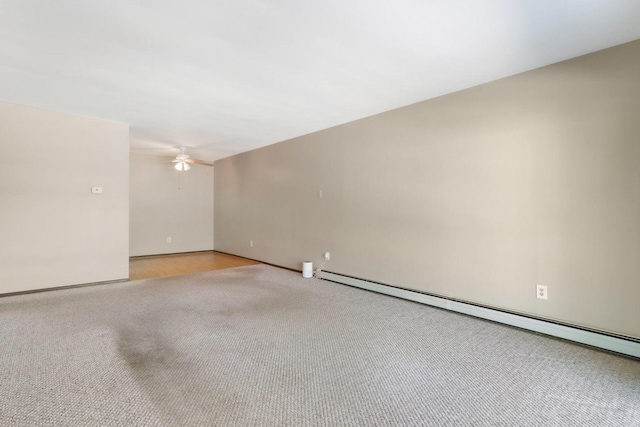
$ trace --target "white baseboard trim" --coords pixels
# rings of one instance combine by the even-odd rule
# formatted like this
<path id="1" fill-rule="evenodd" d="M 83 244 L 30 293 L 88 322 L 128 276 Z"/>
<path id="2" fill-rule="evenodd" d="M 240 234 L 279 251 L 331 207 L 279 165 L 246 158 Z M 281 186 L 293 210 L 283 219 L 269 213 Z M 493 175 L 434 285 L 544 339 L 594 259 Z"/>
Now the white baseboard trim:
<path id="1" fill-rule="evenodd" d="M 351 277 L 323 270 L 321 278 L 330 281 L 376 292 L 477 317 L 557 337 L 630 356 L 640 358 L 640 342 L 605 334 L 533 318 L 449 299 L 425 294 L 409 290 Z"/>

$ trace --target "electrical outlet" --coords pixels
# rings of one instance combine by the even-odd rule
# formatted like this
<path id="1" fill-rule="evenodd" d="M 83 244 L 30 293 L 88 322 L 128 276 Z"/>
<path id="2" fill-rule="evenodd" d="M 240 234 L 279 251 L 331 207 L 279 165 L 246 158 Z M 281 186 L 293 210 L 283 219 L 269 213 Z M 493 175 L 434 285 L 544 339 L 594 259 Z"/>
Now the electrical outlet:
<path id="1" fill-rule="evenodd" d="M 171 237 L 167 237 L 167 243 L 172 243 L 172 238 Z"/>
<path id="2" fill-rule="evenodd" d="M 323 191 L 321 190 L 319 190 L 318 194 L 319 198 L 322 198 L 323 196 Z"/>
<path id="3" fill-rule="evenodd" d="M 250 247 L 253 247 L 254 245 L 253 240 L 250 240 Z"/>
<path id="4" fill-rule="evenodd" d="M 330 259 L 330 252 L 325 252 L 324 255 L 324 260 L 329 261 Z"/>
<path id="5" fill-rule="evenodd" d="M 547 286 L 543 285 L 537 285 L 537 298 L 547 300 L 548 298 L 548 293 Z"/>

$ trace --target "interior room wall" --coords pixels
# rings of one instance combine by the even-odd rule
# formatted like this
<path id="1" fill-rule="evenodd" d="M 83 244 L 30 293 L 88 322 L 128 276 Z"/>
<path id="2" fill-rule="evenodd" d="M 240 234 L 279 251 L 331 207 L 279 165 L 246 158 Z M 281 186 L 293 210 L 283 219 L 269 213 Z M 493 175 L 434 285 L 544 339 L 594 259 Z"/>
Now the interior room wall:
<path id="1" fill-rule="evenodd" d="M 212 166 L 194 165 L 189 171 L 177 171 L 172 164 L 162 157 L 131 153 L 130 169 L 130 255 L 135 256 L 213 250 L 213 203 L 214 177 Z M 170 236 L 171 243 L 166 242 Z"/>
<path id="2" fill-rule="evenodd" d="M 124 279 L 128 279 L 128 210 L 129 196 L 128 183 L 129 129 L 128 125 L 7 103 L 0 102 L 0 228 L 0 293 L 6 293 L 62 286 Z M 92 194 L 91 187 L 102 187 L 102 194 Z"/>
<path id="3" fill-rule="evenodd" d="M 325 270 L 492 307 L 640 338 L 640 320 L 640 176 L 640 40 L 595 53 L 220 160 L 215 163 L 215 249 L 299 270 L 304 259 L 320 263 L 324 250 L 332 253 Z M 536 299 L 536 284 L 548 285 L 548 300 Z"/>

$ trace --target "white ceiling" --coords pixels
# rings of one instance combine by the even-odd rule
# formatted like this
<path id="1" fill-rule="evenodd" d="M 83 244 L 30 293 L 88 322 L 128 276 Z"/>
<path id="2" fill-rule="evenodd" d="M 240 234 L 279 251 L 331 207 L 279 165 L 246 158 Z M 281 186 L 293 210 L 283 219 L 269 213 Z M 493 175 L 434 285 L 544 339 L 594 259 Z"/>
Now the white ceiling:
<path id="1" fill-rule="evenodd" d="M 168 155 L 166 147 L 188 146 L 202 159 L 213 160 L 378 113 L 538 67 L 640 38 L 640 0 L 308 0 L 156 0 L 0 0 L 0 100 L 123 122 L 131 125 L 131 150 Z"/>

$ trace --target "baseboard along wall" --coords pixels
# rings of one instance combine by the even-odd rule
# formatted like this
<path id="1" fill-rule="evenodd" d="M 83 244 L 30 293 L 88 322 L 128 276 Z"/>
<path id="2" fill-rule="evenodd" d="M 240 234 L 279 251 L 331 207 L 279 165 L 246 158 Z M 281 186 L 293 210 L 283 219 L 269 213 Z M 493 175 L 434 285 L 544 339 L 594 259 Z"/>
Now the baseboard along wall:
<path id="1" fill-rule="evenodd" d="M 107 281 L 93 282 L 70 285 L 66 285 L 54 287 L 41 288 L 5 293 L 0 293 L 0 297 L 5 297 L 23 295 L 45 292 L 78 288 L 96 286 L 119 283 L 128 282 L 130 278 L 123 278 L 121 279 L 111 280 Z"/>
<path id="2" fill-rule="evenodd" d="M 480 306 L 460 301 L 422 293 L 327 271 L 323 271 L 321 279 L 376 292 L 444 309 L 477 317 L 564 339 L 633 357 L 640 358 L 640 342 L 631 338 L 620 337 L 596 331 L 583 329 L 578 327 L 553 322 L 502 311 L 492 308 Z"/>

